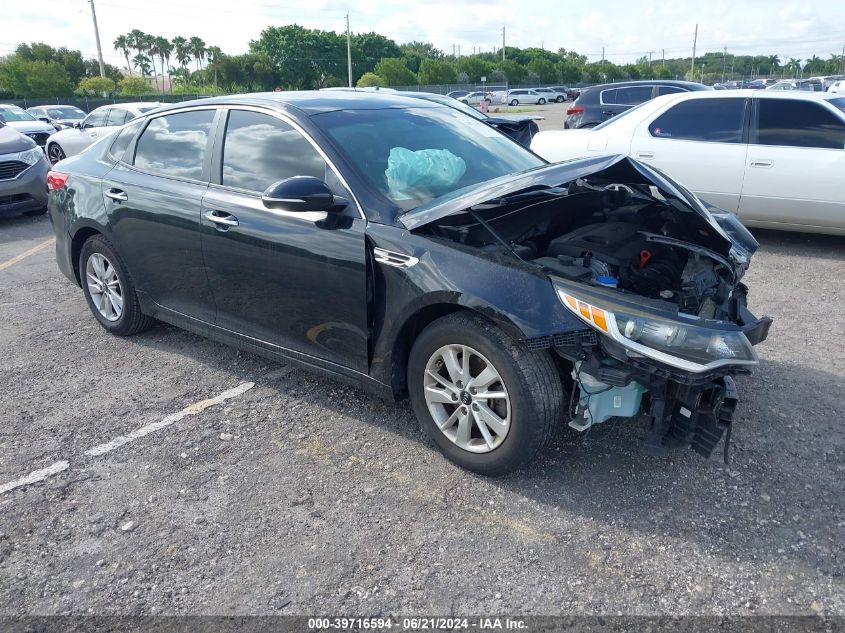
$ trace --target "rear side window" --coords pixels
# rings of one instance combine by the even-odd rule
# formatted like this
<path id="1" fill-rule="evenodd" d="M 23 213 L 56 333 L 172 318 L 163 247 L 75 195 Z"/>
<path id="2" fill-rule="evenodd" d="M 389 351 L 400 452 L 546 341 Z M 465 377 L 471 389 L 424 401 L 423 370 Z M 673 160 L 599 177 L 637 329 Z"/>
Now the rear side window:
<path id="1" fill-rule="evenodd" d="M 738 98 L 709 98 L 707 99 L 691 99 L 677 104 L 662 114 L 649 125 L 649 132 L 654 137 L 726 143 L 742 143 L 742 134 L 745 117 L 746 99 Z"/>
<path id="2" fill-rule="evenodd" d="M 653 86 L 633 86 L 620 88 L 612 91 L 607 91 L 603 96 L 604 104 L 621 105 L 637 105 L 651 99 Z M 612 95 L 608 95 L 607 92 L 612 92 Z M 610 102 L 608 96 L 612 99 Z"/>
<path id="3" fill-rule="evenodd" d="M 223 151 L 221 183 L 226 186 L 257 192 L 262 192 L 273 183 L 295 176 L 311 176 L 326 180 L 326 163 L 318 152 L 302 134 L 287 123 L 269 115 L 251 111 L 233 110 L 229 115 L 224 141 Z"/>
<path id="4" fill-rule="evenodd" d="M 127 122 L 131 116 L 130 112 L 121 108 L 112 108 L 109 113 L 106 126 L 120 126 Z"/>
<path id="5" fill-rule="evenodd" d="M 820 104 L 796 99 L 759 99 L 756 144 L 814 148 L 845 149 L 845 122 Z"/>
<path id="6" fill-rule="evenodd" d="M 138 168 L 165 175 L 198 180 L 202 178 L 203 168 L 209 131 L 215 114 L 215 110 L 199 110 L 168 115 L 152 119 L 138 140 L 135 151 L 134 164 Z"/>
<path id="7" fill-rule="evenodd" d="M 682 92 L 686 92 L 683 89 L 675 86 L 658 86 L 658 96 L 670 94 L 674 94 Z"/>
<path id="8" fill-rule="evenodd" d="M 118 132 L 109 150 L 111 157 L 118 161 L 123 160 L 124 155 L 129 145 L 143 122 L 139 121 L 125 127 Z"/>

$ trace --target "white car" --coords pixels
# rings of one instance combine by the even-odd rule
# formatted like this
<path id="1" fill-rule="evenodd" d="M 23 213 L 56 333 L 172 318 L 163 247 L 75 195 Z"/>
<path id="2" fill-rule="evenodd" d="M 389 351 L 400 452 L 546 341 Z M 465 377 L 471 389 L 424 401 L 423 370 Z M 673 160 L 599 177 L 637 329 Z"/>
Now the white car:
<path id="1" fill-rule="evenodd" d="M 540 93 L 532 89 L 514 89 L 507 92 L 507 101 L 509 105 L 514 106 L 522 104 L 531 104 L 542 105 L 546 103 L 549 98 L 545 95 Z"/>
<path id="2" fill-rule="evenodd" d="M 475 91 L 477 92 L 471 92 L 463 96 L 458 98 L 458 100 L 465 104 L 470 105 L 480 105 L 485 96 L 485 94 L 492 103 L 493 99 L 493 93 L 488 92 Z"/>
<path id="3" fill-rule="evenodd" d="M 136 102 L 130 103 L 112 104 L 100 107 L 92 111 L 81 121 L 77 123 L 72 127 L 53 133 L 47 140 L 45 149 L 50 162 L 54 164 L 67 157 L 78 154 L 99 139 L 114 132 L 127 122 L 141 114 L 160 107 L 161 103 L 151 102 Z"/>
<path id="4" fill-rule="evenodd" d="M 827 92 L 837 94 L 845 94 L 845 80 L 837 80 L 828 87 Z"/>
<path id="5" fill-rule="evenodd" d="M 787 91 L 739 90 L 728 93 L 717 91 L 685 92 L 658 97 L 624 112 L 592 129 L 541 132 L 534 137 L 530 149 L 548 160 L 556 161 L 592 155 L 625 154 L 665 172 L 710 204 L 736 213 L 747 226 L 845 235 L 845 199 L 841 187 L 845 170 L 845 98 L 835 93 Z"/>
<path id="6" fill-rule="evenodd" d="M 552 88 L 535 88 L 534 91 L 542 95 L 549 103 L 553 102 L 560 103 L 564 102 L 566 99 L 566 94 L 558 91 Z"/>

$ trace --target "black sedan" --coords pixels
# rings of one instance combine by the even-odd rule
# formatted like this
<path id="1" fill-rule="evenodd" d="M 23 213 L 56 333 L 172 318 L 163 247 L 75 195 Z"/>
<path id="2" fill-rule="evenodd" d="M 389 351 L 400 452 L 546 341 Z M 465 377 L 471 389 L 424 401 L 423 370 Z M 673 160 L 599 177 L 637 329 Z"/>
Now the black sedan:
<path id="1" fill-rule="evenodd" d="M 486 125 L 446 106 L 394 94 L 302 92 L 231 96 L 188 102 L 148 113 L 81 154 L 58 163 L 48 177 L 50 213 L 57 236 L 57 264 L 67 277 L 81 286 L 93 315 L 108 332 L 123 336 L 142 332 L 159 319 L 224 342 L 325 373 L 391 399 L 409 395 L 415 414 L 443 453 L 463 467 L 488 475 L 502 474 L 535 456 L 561 421 L 580 431 L 612 418 L 646 414 L 652 422 L 643 446 L 654 454 L 682 445 L 708 456 L 730 425 L 737 397 L 732 375 L 749 371 L 759 363 L 753 345 L 766 338 L 770 319 L 755 319 L 745 306 L 746 288 L 739 281 L 757 244 L 731 215 L 710 213 L 694 195 L 659 173 L 625 157 L 601 157 L 551 165 Z"/>

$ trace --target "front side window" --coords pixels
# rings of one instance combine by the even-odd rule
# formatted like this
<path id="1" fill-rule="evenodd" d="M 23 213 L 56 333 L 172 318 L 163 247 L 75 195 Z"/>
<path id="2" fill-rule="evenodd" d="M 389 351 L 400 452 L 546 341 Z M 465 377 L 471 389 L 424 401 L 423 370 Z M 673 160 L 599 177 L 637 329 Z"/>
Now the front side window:
<path id="1" fill-rule="evenodd" d="M 108 115 L 107 126 L 121 126 L 131 118 L 130 112 L 121 108 L 112 108 Z"/>
<path id="2" fill-rule="evenodd" d="M 839 117 L 825 108 L 822 104 L 794 99 L 758 99 L 758 118 L 756 134 L 756 143 L 762 145 L 790 146 L 795 147 L 839 149 L 845 148 L 845 122 Z"/>
<path id="3" fill-rule="evenodd" d="M 97 110 L 93 112 L 84 120 L 83 125 L 84 128 L 99 127 L 105 127 L 108 115 L 111 109 L 111 108 L 101 110 Z"/>
<path id="4" fill-rule="evenodd" d="M 221 183 L 226 186 L 257 192 L 262 192 L 273 183 L 295 176 L 311 176 L 326 180 L 326 163 L 318 152 L 302 134 L 287 123 L 269 115 L 251 111 L 233 110 L 229 115 L 223 148 Z"/>
<path id="5" fill-rule="evenodd" d="M 677 104 L 656 118 L 649 126 L 649 131 L 652 137 L 727 143 L 741 143 L 746 109 L 746 98 L 708 98 L 706 99 L 691 99 Z"/>
<path id="6" fill-rule="evenodd" d="M 134 164 L 138 168 L 166 175 L 197 180 L 202 178 L 203 168 L 209 132 L 215 114 L 215 110 L 198 110 L 167 115 L 153 118 L 140 137 L 136 145 Z"/>

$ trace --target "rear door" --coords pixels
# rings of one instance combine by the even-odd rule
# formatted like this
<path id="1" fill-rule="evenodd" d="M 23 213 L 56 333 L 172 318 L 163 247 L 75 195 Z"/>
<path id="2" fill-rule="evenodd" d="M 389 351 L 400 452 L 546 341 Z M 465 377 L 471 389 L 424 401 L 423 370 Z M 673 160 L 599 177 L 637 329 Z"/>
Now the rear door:
<path id="1" fill-rule="evenodd" d="M 842 184 L 845 179 L 845 114 L 825 102 L 786 98 L 755 98 L 755 110 L 739 214 L 742 219 L 751 221 L 845 228 L 845 200 Z"/>
<path id="2" fill-rule="evenodd" d="M 662 170 L 696 193 L 704 200 L 720 208 L 735 212 L 739 207 L 747 145 L 747 124 L 750 106 L 749 99 L 742 97 L 724 98 L 692 98 L 674 102 L 640 124 L 634 132 L 629 153 L 632 157 Z"/>
<path id="3" fill-rule="evenodd" d="M 200 214 L 202 198 L 208 188 L 213 124 L 218 110 L 207 107 L 151 117 L 138 138 L 125 152 L 123 162 L 117 164 L 103 181 L 103 192 L 113 239 L 126 262 L 138 289 L 158 305 L 171 311 L 209 322 L 214 320 L 215 308 L 203 262 L 200 233 Z"/>
<path id="4" fill-rule="evenodd" d="M 218 309 L 217 325 L 267 343 L 364 372 L 368 371 L 368 352 L 365 223 L 352 197 L 324 157 L 293 120 L 273 112 L 234 107 L 228 113 L 225 128 L 215 152 L 212 182 L 202 203 L 202 243 L 209 278 Z M 296 212 L 265 208 L 260 194 L 273 183 L 295 176 L 313 176 L 325 181 L 334 193 L 351 201 L 342 213 Z"/>

